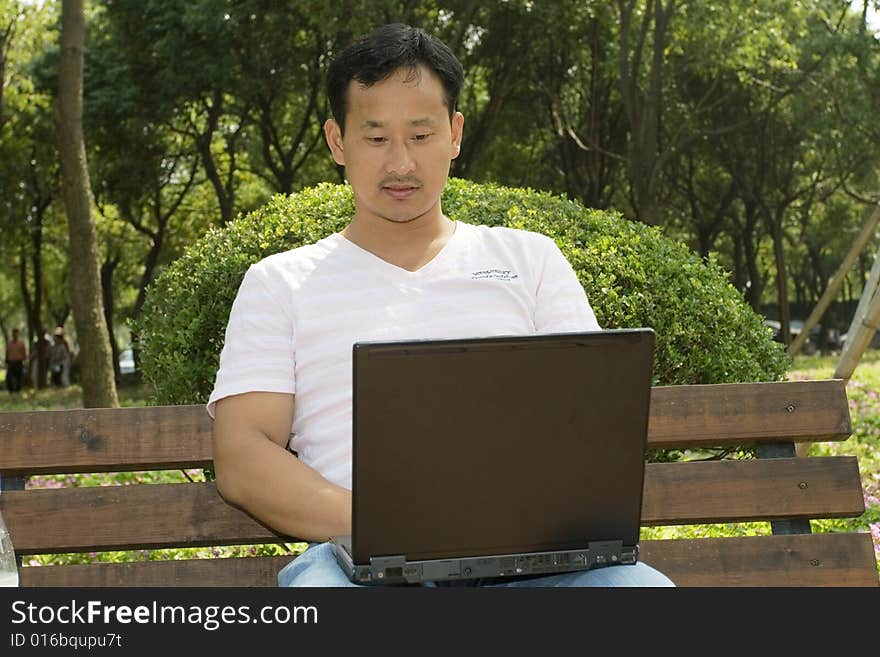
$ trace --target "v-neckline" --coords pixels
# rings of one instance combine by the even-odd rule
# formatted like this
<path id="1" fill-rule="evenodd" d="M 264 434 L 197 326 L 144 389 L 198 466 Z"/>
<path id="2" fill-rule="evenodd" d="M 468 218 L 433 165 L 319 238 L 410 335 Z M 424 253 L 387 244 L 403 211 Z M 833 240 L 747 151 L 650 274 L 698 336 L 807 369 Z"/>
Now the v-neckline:
<path id="1" fill-rule="evenodd" d="M 431 259 L 416 270 L 410 270 L 392 263 L 384 259 L 370 251 L 360 246 L 345 236 L 341 232 L 337 234 L 342 242 L 348 245 L 353 249 L 372 261 L 376 262 L 380 266 L 404 276 L 419 276 L 436 267 L 438 262 L 442 261 L 450 250 L 450 248 L 457 239 L 460 232 L 460 222 L 453 220 L 455 226 L 453 231 L 443 246 Z"/>

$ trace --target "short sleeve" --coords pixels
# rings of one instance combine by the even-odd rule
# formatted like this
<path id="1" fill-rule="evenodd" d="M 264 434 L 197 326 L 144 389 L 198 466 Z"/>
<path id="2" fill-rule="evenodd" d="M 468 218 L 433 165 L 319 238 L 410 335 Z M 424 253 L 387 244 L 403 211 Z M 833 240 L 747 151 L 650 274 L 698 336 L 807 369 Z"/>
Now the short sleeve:
<path id="1" fill-rule="evenodd" d="M 544 265 L 538 285 L 535 315 L 535 325 L 537 333 L 546 333 L 580 331 L 596 331 L 601 330 L 584 290 L 570 264 L 552 239 L 545 237 L 545 254 Z"/>
<path id="2" fill-rule="evenodd" d="M 240 286 L 229 316 L 215 384 L 207 405 L 208 414 L 213 418 L 216 402 L 222 398 L 247 392 L 261 391 L 295 394 L 295 341 L 290 294 L 279 285 L 282 277 L 274 276 L 274 286 L 270 274 L 261 262 L 249 268 Z"/>

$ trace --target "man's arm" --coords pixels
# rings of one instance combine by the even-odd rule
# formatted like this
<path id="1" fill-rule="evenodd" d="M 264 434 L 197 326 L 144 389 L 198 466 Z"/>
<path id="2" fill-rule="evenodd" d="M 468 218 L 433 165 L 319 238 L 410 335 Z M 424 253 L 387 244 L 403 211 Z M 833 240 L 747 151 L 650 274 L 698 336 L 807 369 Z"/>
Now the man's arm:
<path id="1" fill-rule="evenodd" d="M 535 315 L 536 332 L 541 333 L 576 331 L 597 331 L 601 329 L 596 319 L 595 314 L 573 268 L 556 244 L 550 238 L 545 238 L 545 253 L 543 269 L 537 292 Z"/>
<path id="2" fill-rule="evenodd" d="M 244 509 L 273 529 L 297 539 L 323 542 L 332 536 L 351 534 L 351 492 L 328 481 L 286 449 L 293 415 L 294 395 L 268 392 L 250 392 L 224 398 L 216 403 L 213 431 L 213 453 L 218 490 L 224 499 Z"/>

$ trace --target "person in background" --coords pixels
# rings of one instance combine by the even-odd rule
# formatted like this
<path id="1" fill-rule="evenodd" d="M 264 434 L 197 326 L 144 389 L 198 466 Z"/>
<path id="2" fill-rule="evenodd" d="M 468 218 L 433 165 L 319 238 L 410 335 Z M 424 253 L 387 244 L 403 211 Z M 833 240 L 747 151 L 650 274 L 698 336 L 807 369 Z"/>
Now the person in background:
<path id="1" fill-rule="evenodd" d="M 20 392 L 23 383 L 24 363 L 27 357 L 27 347 L 24 341 L 20 337 L 20 333 L 17 328 L 13 328 L 11 340 L 7 342 L 6 346 L 5 357 L 7 373 L 6 374 L 6 382 L 7 388 L 10 394 Z"/>
<path id="2" fill-rule="evenodd" d="M 55 328 L 53 336 L 53 342 L 49 350 L 49 364 L 50 368 L 51 384 L 58 387 L 66 387 L 69 383 L 69 372 L 71 361 L 71 352 L 69 344 L 65 336 L 63 327 L 59 326 Z"/>

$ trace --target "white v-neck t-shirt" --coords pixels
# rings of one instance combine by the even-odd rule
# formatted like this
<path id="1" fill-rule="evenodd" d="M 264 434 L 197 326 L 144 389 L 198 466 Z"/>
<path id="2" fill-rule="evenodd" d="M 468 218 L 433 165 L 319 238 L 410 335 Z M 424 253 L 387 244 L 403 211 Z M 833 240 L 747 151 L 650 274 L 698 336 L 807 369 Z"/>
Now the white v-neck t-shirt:
<path id="1" fill-rule="evenodd" d="M 313 244 L 267 257 L 248 269 L 232 307 L 214 388 L 207 407 L 212 417 L 217 400 L 253 390 L 295 394 L 294 416 L 289 447 L 307 464 L 333 483 L 351 489 L 352 381 L 352 345 L 361 340 L 437 339 L 599 330 L 598 323 L 574 271 L 552 239 L 541 234 L 509 228 L 480 226 L 457 222 L 454 233 L 435 258 L 415 272 L 400 268 L 361 248 L 337 232 Z"/>

